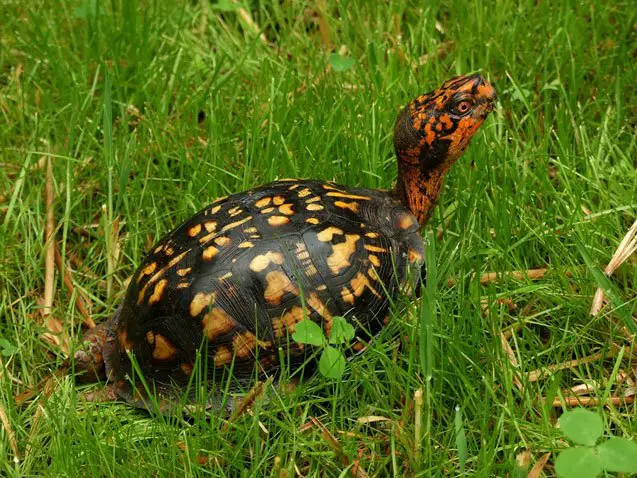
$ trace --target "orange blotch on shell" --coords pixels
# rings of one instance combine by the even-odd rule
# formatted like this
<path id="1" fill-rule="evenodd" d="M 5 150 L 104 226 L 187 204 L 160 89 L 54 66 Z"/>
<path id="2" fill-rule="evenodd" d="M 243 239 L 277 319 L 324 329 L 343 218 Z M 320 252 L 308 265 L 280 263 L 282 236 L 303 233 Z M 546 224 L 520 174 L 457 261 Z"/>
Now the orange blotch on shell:
<path id="1" fill-rule="evenodd" d="M 188 235 L 193 238 L 200 234 L 202 228 L 201 224 L 195 224 L 195 225 L 189 228 L 188 231 Z"/>
<path id="2" fill-rule="evenodd" d="M 306 222 L 310 224 L 314 224 L 315 225 L 319 223 L 319 220 L 317 218 L 311 217 L 306 219 Z"/>
<path id="3" fill-rule="evenodd" d="M 326 195 L 331 197 L 335 197 L 347 199 L 358 200 L 370 200 L 371 198 L 367 196 L 358 195 L 346 193 L 338 192 L 328 192 Z"/>
<path id="4" fill-rule="evenodd" d="M 177 350 L 175 346 L 168 339 L 163 336 L 159 334 L 154 334 L 154 346 L 152 356 L 155 360 L 165 361 L 172 360 L 177 356 Z"/>
<path id="5" fill-rule="evenodd" d="M 298 192 L 298 197 L 302 198 L 312 194 L 311 190 L 307 188 L 304 188 Z"/>
<path id="6" fill-rule="evenodd" d="M 217 213 L 221 209 L 221 205 L 216 205 L 218 206 L 214 206 L 207 212 L 211 215 L 213 215 Z"/>
<path id="7" fill-rule="evenodd" d="M 190 287 L 190 283 L 186 282 L 180 282 L 182 283 L 178 283 L 176 287 L 178 289 L 183 289 L 188 288 Z"/>
<path id="8" fill-rule="evenodd" d="M 228 272 L 220 276 L 219 277 L 220 280 L 226 280 L 231 278 L 233 274 L 231 273 L 233 272 Z"/>
<path id="9" fill-rule="evenodd" d="M 346 234 L 344 242 L 332 245 L 332 254 L 327 259 L 327 264 L 331 272 L 335 275 L 339 274 L 341 270 L 350 265 L 350 259 L 356 250 L 356 244 L 360 237 L 358 234 Z"/>
<path id="10" fill-rule="evenodd" d="M 206 248 L 205 248 L 203 252 L 202 257 L 204 260 L 209 261 L 213 258 L 215 257 L 219 250 L 219 249 L 214 246 L 210 246 Z"/>
<path id="11" fill-rule="evenodd" d="M 310 293 L 306 299 L 306 303 L 323 319 L 324 323 L 324 329 L 328 336 L 331 334 L 332 322 L 332 315 L 327 308 L 325 304 L 316 293 Z"/>
<path id="12" fill-rule="evenodd" d="M 178 269 L 177 271 L 177 275 L 181 277 L 183 277 L 190 273 L 192 269 L 191 267 L 189 267 L 187 268 Z"/>
<path id="13" fill-rule="evenodd" d="M 258 208 L 262 208 L 268 205 L 272 200 L 272 198 L 270 197 L 265 197 L 260 199 L 255 202 L 255 206 Z"/>
<path id="14" fill-rule="evenodd" d="M 300 242 L 295 244 L 295 253 L 298 259 L 302 261 L 304 261 L 310 258 L 310 255 L 307 249 L 307 248 L 303 242 Z"/>
<path id="15" fill-rule="evenodd" d="M 273 330 L 276 337 L 281 339 L 284 335 L 284 328 L 288 334 L 293 334 L 296 330 L 296 324 L 302 320 L 306 315 L 301 307 L 297 306 L 296 305 L 282 315 L 280 319 L 276 319 L 273 322 Z"/>
<path id="16" fill-rule="evenodd" d="M 250 234 L 258 232 L 258 229 L 255 227 L 250 227 L 245 229 L 244 228 L 243 232 Z"/>
<path id="17" fill-rule="evenodd" d="M 215 297 L 216 296 L 214 292 L 207 293 L 205 292 L 198 292 L 192 300 L 189 307 L 189 312 L 192 317 L 196 317 L 213 303 L 214 303 Z"/>
<path id="18" fill-rule="evenodd" d="M 149 275 L 153 273 L 157 267 L 157 263 L 156 262 L 152 262 L 144 267 L 140 272 L 137 281 L 138 283 L 145 275 Z"/>
<path id="19" fill-rule="evenodd" d="M 134 345 L 129 339 L 128 333 L 126 329 L 125 329 L 118 331 L 118 338 L 119 346 L 120 350 L 126 351 L 130 351 L 133 349 L 133 345 Z"/>
<path id="20" fill-rule="evenodd" d="M 264 298 L 267 303 L 271 305 L 279 305 L 287 292 L 298 296 L 298 289 L 290 280 L 287 275 L 280 271 L 270 271 L 265 278 L 266 285 L 264 293 Z"/>
<path id="21" fill-rule="evenodd" d="M 290 222 L 290 218 L 283 216 L 272 216 L 268 218 L 268 223 L 273 226 L 280 226 L 286 224 Z"/>
<path id="22" fill-rule="evenodd" d="M 288 190 L 292 190 L 296 189 L 301 185 L 297 184 L 294 184 L 288 188 Z"/>
<path id="23" fill-rule="evenodd" d="M 353 213 L 357 213 L 359 212 L 360 204 L 356 202 L 351 202 L 335 201 L 334 205 L 338 207 L 343 209 L 347 209 L 353 212 Z"/>
<path id="24" fill-rule="evenodd" d="M 367 244 L 363 246 L 367 251 L 372 252 L 381 253 L 385 253 L 389 251 L 385 248 L 373 245 Z"/>
<path id="25" fill-rule="evenodd" d="M 351 305 L 355 304 L 355 297 L 352 292 L 351 292 L 347 286 L 343 286 L 341 290 L 341 296 L 343 301 Z"/>
<path id="26" fill-rule="evenodd" d="M 254 257 L 251 261 L 249 266 L 250 270 L 256 272 L 260 272 L 267 268 L 271 263 L 279 264 L 283 264 L 284 258 L 282 254 L 277 252 L 269 251 L 262 255 L 258 255 Z"/>
<path id="27" fill-rule="evenodd" d="M 273 199 L 273 203 L 275 206 L 279 206 L 283 204 L 285 202 L 285 198 L 282 196 L 275 196 Z"/>
<path id="28" fill-rule="evenodd" d="M 319 211 L 324 209 L 324 207 L 322 205 L 313 203 L 306 206 L 306 209 L 309 211 Z"/>
<path id="29" fill-rule="evenodd" d="M 354 278 L 349 282 L 352 288 L 352 292 L 356 297 L 360 297 L 367 287 L 377 298 L 383 298 L 375 289 L 367 277 L 362 273 L 358 272 Z"/>
<path id="30" fill-rule="evenodd" d="M 268 214 L 274 211 L 275 209 L 275 207 L 267 207 L 269 208 L 262 209 L 261 212 L 263 214 Z"/>
<path id="31" fill-rule="evenodd" d="M 294 213 L 293 209 L 292 208 L 292 204 L 286 203 L 288 204 L 284 204 L 279 207 L 279 212 L 285 215 L 293 215 Z"/>
<path id="32" fill-rule="evenodd" d="M 232 353 L 227 346 L 219 346 L 216 350 L 213 358 L 215 366 L 218 367 L 232 363 Z"/>
<path id="33" fill-rule="evenodd" d="M 247 358 L 253 356 L 255 348 L 258 346 L 262 348 L 268 348 L 272 345 L 271 342 L 258 340 L 254 334 L 248 331 L 248 332 L 239 333 L 234 336 L 232 340 L 234 352 L 238 358 Z"/>
<path id="34" fill-rule="evenodd" d="M 146 291 L 148 287 L 164 275 L 167 270 L 178 264 L 189 251 L 187 250 L 172 258 L 168 263 L 154 274 L 146 283 L 140 292 L 139 292 L 137 304 L 141 305 L 145 296 Z"/>
<path id="35" fill-rule="evenodd" d="M 203 225 L 207 232 L 210 233 L 215 231 L 216 229 L 217 222 L 213 221 L 205 221 Z"/>
<path id="36" fill-rule="evenodd" d="M 337 191 L 343 193 L 347 193 L 347 192 L 340 189 L 331 184 L 323 184 L 323 189 L 330 191 Z"/>
<path id="37" fill-rule="evenodd" d="M 334 226 L 330 226 L 325 229 L 317 233 L 317 237 L 319 241 L 324 242 L 331 242 L 334 235 L 343 235 L 343 230 Z"/>
<path id="38" fill-rule="evenodd" d="M 245 242 L 241 242 L 238 246 L 240 248 L 251 248 L 255 245 L 250 241 L 243 241 Z"/>
<path id="39" fill-rule="evenodd" d="M 320 201 L 321 199 L 321 197 L 317 196 L 310 198 L 306 200 L 306 204 L 308 204 Z"/>
<path id="40" fill-rule="evenodd" d="M 202 318 L 202 323 L 203 332 L 211 342 L 219 336 L 231 332 L 234 328 L 234 322 L 230 316 L 222 309 L 218 307 L 214 307 Z"/>
<path id="41" fill-rule="evenodd" d="M 241 208 L 239 207 L 235 207 L 227 211 L 230 217 L 233 217 L 243 212 Z"/>
<path id="42" fill-rule="evenodd" d="M 369 255 L 369 259 L 373 266 L 376 267 L 380 267 L 381 263 L 380 258 L 379 260 L 378 256 L 371 254 L 373 255 Z"/>
<path id="43" fill-rule="evenodd" d="M 192 373 L 193 369 L 193 365 L 190 363 L 182 363 L 180 366 L 180 368 L 183 374 L 187 376 L 190 376 Z"/>
<path id="44" fill-rule="evenodd" d="M 200 244 L 205 244 L 207 243 L 215 237 L 217 236 L 217 233 L 216 232 L 212 232 L 200 238 L 199 241 Z"/>
<path id="45" fill-rule="evenodd" d="M 216 244 L 219 246 L 224 246 L 228 245 L 232 243 L 232 241 L 229 237 L 225 236 L 219 236 L 214 239 L 215 244 Z"/>
<path id="46" fill-rule="evenodd" d="M 166 256 L 172 256 L 173 252 L 174 254 L 174 249 L 171 247 L 167 245 L 164 247 L 164 251 L 163 251 Z"/>
<path id="47" fill-rule="evenodd" d="M 156 284 L 152 294 L 148 300 L 148 304 L 151 305 L 158 303 L 161 299 L 163 295 L 164 291 L 168 284 L 168 279 L 163 279 L 156 283 Z"/>
<path id="48" fill-rule="evenodd" d="M 369 232 L 365 234 L 366 237 L 371 238 L 378 238 L 379 236 L 379 234 L 375 232 Z"/>
<path id="49" fill-rule="evenodd" d="M 249 216 L 242 219 L 225 225 L 221 230 L 221 232 L 225 232 L 249 221 L 252 220 L 253 216 Z"/>

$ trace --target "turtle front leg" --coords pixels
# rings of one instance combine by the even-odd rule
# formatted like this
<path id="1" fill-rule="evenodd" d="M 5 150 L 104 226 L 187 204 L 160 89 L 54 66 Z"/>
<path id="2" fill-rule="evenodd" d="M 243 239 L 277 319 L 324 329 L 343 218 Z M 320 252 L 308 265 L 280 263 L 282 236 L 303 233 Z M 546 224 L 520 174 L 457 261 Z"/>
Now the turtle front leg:
<path id="1" fill-rule="evenodd" d="M 89 330 L 84 334 L 81 349 L 75 352 L 74 357 L 74 366 L 78 381 L 88 383 L 107 379 L 103 353 L 107 335 L 107 323 L 96 326 Z"/>
<path id="2" fill-rule="evenodd" d="M 108 384 L 103 387 L 97 390 L 92 391 L 83 393 L 82 396 L 86 401 L 91 402 L 111 402 L 120 401 L 121 399 L 115 387 L 111 384 Z"/>

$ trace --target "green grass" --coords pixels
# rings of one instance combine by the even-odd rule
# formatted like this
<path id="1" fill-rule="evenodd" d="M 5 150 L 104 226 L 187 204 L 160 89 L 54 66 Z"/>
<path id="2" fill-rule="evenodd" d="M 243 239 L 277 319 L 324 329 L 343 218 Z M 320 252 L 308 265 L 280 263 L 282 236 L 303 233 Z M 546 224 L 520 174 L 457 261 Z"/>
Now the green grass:
<path id="1" fill-rule="evenodd" d="M 595 268 L 603 267 L 634 220 L 637 206 L 636 155 L 636 10 L 629 1 L 548 2 L 500 0 L 495 2 L 401 2 L 327 1 L 323 14 L 334 50 L 344 47 L 356 63 L 349 71 L 325 73 L 331 51 L 320 40 L 318 2 L 244 1 L 269 44 L 264 44 L 236 13 L 202 1 L 3 1 L 0 38 L 0 336 L 18 349 L 3 346 L 0 400 L 21 456 L 15 457 L 6 430 L 0 431 L 0 473 L 9 476 L 267 475 L 295 476 L 294 465 L 306 476 L 337 476 L 345 467 L 317 428 L 300 429 L 315 416 L 338 438 L 344 454 L 373 475 L 456 475 L 460 468 L 456 443 L 455 406 L 460 405 L 468 450 L 467 473 L 485 476 L 514 474 L 516 455 L 528 448 L 534 461 L 547 452 L 556 453 L 567 444 L 554 426 L 560 411 L 544 403 L 575 384 L 591 383 L 601 401 L 622 390 L 612 369 L 635 374 L 635 346 L 618 330 L 637 314 L 635 261 L 622 266 L 609 282 L 617 300 L 595 318 L 587 314 L 597 283 Z M 356 186 L 389 188 L 395 176 L 391 130 L 400 106 L 455 74 L 484 70 L 496 84 L 501 103 L 447 179 L 439 207 L 425 232 L 431 239 L 427 258 L 437 266 L 425 294 L 433 301 L 395 310 L 393 322 L 365 354 L 351 361 L 343 379 L 337 383 L 318 377 L 294 392 L 259 407 L 222 430 L 224 418 L 166 419 L 137 411 L 124 404 L 88 403 L 81 397 L 89 388 L 62 376 L 53 395 L 17 407 L 13 398 L 55 370 L 64 361 L 58 350 L 40 339 L 46 327 L 38 311 L 44 285 L 45 171 L 37 165 L 47 154 L 53 161 L 57 238 L 65 258 L 78 257 L 83 266 L 73 266 L 76 285 L 90 297 L 96 322 L 111 315 L 125 289 L 124 283 L 153 241 L 216 197 L 283 177 L 316 177 Z M 81 318 L 58 276 L 53 312 L 74 342 L 81 333 Z M 612 344 L 625 347 L 621 359 L 597 360 L 529 382 L 527 372 L 611 349 Z M 637 435 L 635 406 L 601 406 L 609 432 L 630 437 Z M 536 281 L 502 278 L 486 286 L 471 278 L 474 274 L 548 267 L 548 274 Z M 417 452 L 413 394 L 423 389 L 421 452 Z M 500 331 L 519 325 L 510 342 L 519 366 L 514 368 L 501 347 Z M 356 419 L 374 414 L 390 421 L 362 425 Z M 120 235 L 112 241 L 115 221 L 120 220 Z M 458 278 L 454 287 L 445 285 L 449 276 Z M 200 466 L 197 455 L 213 459 Z"/>

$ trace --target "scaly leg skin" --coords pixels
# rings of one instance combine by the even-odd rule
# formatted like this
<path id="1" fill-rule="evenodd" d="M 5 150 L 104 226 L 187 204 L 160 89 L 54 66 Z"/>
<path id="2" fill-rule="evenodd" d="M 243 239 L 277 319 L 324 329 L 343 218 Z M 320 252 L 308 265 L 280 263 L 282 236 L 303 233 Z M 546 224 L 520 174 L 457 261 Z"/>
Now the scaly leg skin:
<path id="1" fill-rule="evenodd" d="M 82 396 L 86 401 L 91 402 L 95 402 L 99 403 L 104 402 L 111 402 L 120 401 L 121 399 L 118 394 L 115 387 L 111 384 L 107 384 L 102 388 L 92 391 L 83 393 Z"/>
<path id="2" fill-rule="evenodd" d="M 107 324 L 101 324 L 87 331 L 83 337 L 83 348 L 75 352 L 74 359 L 75 371 L 77 374 L 77 380 L 85 383 L 98 381 L 106 379 L 106 375 L 104 363 L 103 350 L 107 334 Z"/>

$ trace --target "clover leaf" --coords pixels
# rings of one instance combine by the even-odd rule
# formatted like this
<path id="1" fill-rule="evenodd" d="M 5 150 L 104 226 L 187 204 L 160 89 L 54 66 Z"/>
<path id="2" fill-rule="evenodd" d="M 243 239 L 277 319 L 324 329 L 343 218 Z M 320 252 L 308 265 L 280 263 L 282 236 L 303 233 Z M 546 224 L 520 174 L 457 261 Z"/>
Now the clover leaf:
<path id="1" fill-rule="evenodd" d="M 324 337 L 323 332 L 317 324 L 308 319 L 304 319 L 296 324 L 296 328 L 294 333 L 292 336 L 293 340 L 298 343 L 319 346 L 323 345 L 324 341 Z"/>

